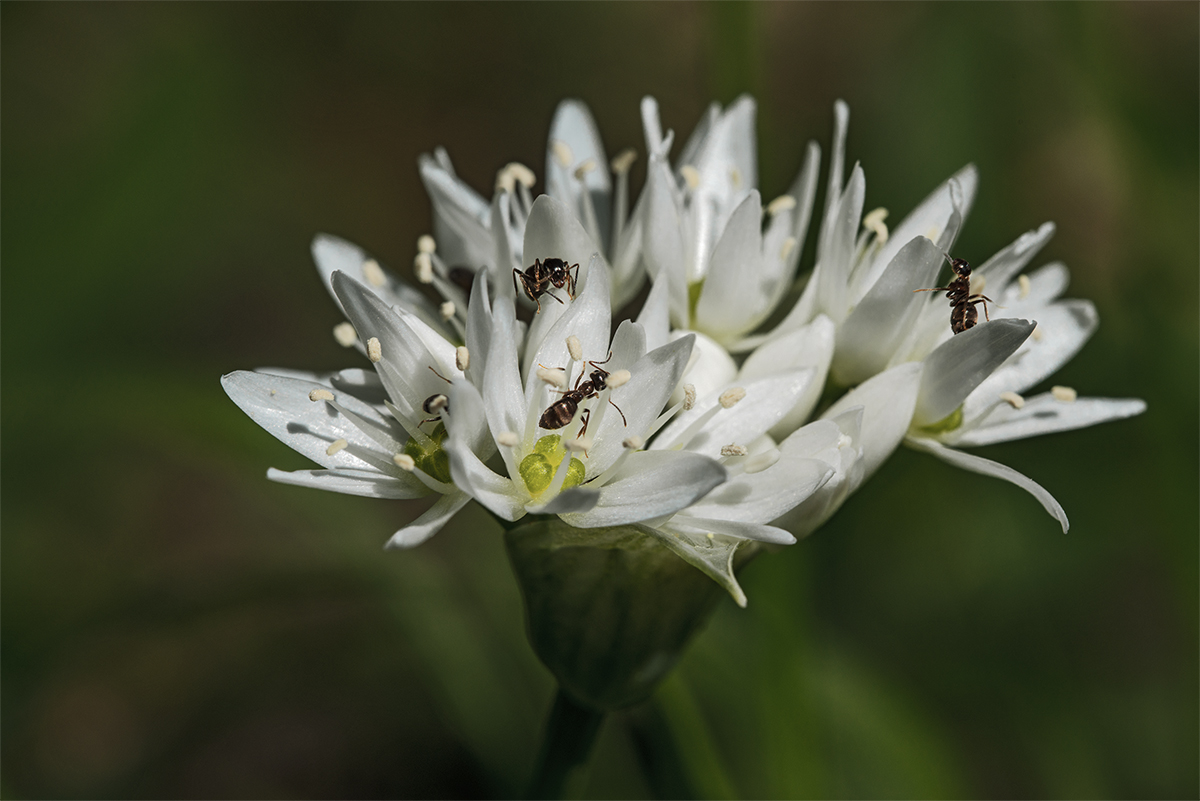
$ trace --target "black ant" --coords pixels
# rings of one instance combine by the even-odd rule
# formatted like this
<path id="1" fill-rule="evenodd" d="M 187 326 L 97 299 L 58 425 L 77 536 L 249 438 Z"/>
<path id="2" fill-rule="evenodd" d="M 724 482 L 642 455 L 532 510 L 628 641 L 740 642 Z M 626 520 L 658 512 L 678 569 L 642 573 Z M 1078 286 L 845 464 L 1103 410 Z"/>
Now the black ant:
<path id="1" fill-rule="evenodd" d="M 553 403 L 544 411 L 539 420 L 539 427 L 549 430 L 563 428 L 572 421 L 581 402 L 590 397 L 597 397 L 600 392 L 607 388 L 607 377 L 609 373 L 598 366 L 611 360 L 612 352 L 603 362 L 586 362 L 594 368 L 587 381 L 582 380 L 586 371 L 581 372 L 574 389 L 562 393 L 563 397 Z M 586 432 L 590 417 L 590 409 L 583 409 L 583 424 L 577 438 L 582 438 Z M 623 422 L 627 427 L 627 420 L 622 411 L 610 398 L 609 402 L 621 414 Z"/>
<path id="2" fill-rule="evenodd" d="M 513 269 L 514 290 L 517 290 L 517 282 L 518 276 L 528 298 L 536 303 L 540 314 L 540 297 L 545 294 L 562 303 L 561 299 L 548 290 L 551 285 L 560 289 L 566 287 L 569 297 L 574 300 L 579 264 L 569 265 L 564 260 L 557 258 L 549 258 L 544 261 L 537 260 L 522 273 L 517 267 Z M 572 270 L 576 271 L 574 275 L 570 274 Z"/>
<path id="3" fill-rule="evenodd" d="M 943 251 L 956 276 L 947 287 L 939 287 L 913 290 L 914 292 L 929 291 L 946 291 L 952 309 L 951 320 L 951 327 L 954 334 L 961 333 L 977 325 L 977 310 L 975 306 L 980 303 L 984 304 L 985 320 L 990 321 L 986 304 L 994 301 L 982 294 L 970 294 L 970 284 L 971 266 L 966 260 L 954 258 Z"/>
<path id="4" fill-rule="evenodd" d="M 435 393 L 424 400 L 422 404 L 422 408 L 426 414 L 431 414 L 432 416 L 421 421 L 418 425 L 422 425 L 428 422 L 438 421 L 442 419 L 441 414 L 442 411 L 449 412 L 448 399 L 445 394 Z M 453 383 L 443 376 L 433 367 L 429 365 L 429 369 L 440 378 L 448 383 Z"/>

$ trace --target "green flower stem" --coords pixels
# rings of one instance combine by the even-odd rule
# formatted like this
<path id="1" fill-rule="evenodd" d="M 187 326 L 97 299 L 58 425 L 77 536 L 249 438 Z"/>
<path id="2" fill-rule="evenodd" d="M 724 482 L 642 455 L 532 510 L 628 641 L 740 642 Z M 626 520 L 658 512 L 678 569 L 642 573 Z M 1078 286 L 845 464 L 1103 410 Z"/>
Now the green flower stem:
<path id="1" fill-rule="evenodd" d="M 547 722 L 544 737 L 531 783 L 526 796 L 531 799 L 558 799 L 580 796 L 586 774 L 586 764 L 604 716 L 603 712 L 576 702 L 560 688 L 557 694 Z"/>

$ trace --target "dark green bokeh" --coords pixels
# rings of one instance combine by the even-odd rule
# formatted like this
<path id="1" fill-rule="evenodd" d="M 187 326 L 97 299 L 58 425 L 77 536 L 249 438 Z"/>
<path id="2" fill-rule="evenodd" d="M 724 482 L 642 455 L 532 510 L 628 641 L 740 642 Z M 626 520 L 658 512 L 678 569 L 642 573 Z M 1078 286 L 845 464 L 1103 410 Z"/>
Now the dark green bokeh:
<path id="1" fill-rule="evenodd" d="M 591 104 L 610 152 L 641 143 L 638 99 L 657 95 L 666 125 L 686 136 L 707 102 L 750 90 L 759 97 L 760 181 L 767 198 L 786 188 L 811 137 L 827 151 L 835 97 L 852 106 L 848 159 L 864 163 L 870 204 L 901 214 L 968 160 L 981 168 L 981 192 L 958 249 L 978 261 L 1047 219 L 1060 229 L 1038 263 L 1061 258 L 1072 268 L 1071 295 L 1095 300 L 1103 323 L 1093 340 L 1054 380 L 1090 395 L 1145 397 L 1150 412 L 1130 421 L 982 450 L 1050 488 L 1072 517 L 1067 537 L 1024 492 L 902 450 L 813 538 L 748 566 L 746 611 L 726 601 L 651 706 L 606 722 L 586 793 L 596 797 L 697 794 L 710 797 L 1196 797 L 1198 762 L 1198 155 L 1198 6 L 1184 3 L 1030 4 L 36 5 L 0 6 L 3 256 L 2 785 L 6 797 L 512 796 L 526 781 L 554 687 L 528 647 L 499 528 L 475 508 L 417 551 L 382 553 L 382 542 L 423 506 L 320 494 L 266 482 L 265 468 L 305 466 L 228 403 L 216 381 L 222 372 L 265 365 L 336 369 L 351 362 L 329 333 L 339 319 L 309 263 L 308 244 L 318 230 L 350 237 L 405 274 L 430 212 L 414 166 L 417 154 L 445 144 L 468 182 L 489 190 L 497 167 L 517 159 L 542 172 L 547 124 L 559 98 L 577 96 Z"/>

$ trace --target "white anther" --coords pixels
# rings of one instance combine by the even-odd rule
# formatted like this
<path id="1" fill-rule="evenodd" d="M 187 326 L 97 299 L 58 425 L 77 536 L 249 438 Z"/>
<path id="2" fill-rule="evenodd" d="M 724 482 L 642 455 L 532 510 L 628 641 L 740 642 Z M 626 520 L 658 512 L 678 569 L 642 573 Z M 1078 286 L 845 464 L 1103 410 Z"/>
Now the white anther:
<path id="1" fill-rule="evenodd" d="M 729 179 L 734 188 L 737 188 L 741 186 L 742 180 L 740 172 L 735 168 L 730 168 L 729 173 Z"/>
<path id="2" fill-rule="evenodd" d="M 770 215 L 775 215 L 795 208 L 797 204 L 796 200 L 793 196 L 785 194 L 776 198 L 769 203 L 766 210 Z"/>
<path id="3" fill-rule="evenodd" d="M 787 260 L 798 243 L 795 237 L 788 236 L 783 242 L 780 251 L 780 260 Z"/>
<path id="4" fill-rule="evenodd" d="M 1035 329 L 1031 333 L 1031 338 L 1036 341 L 1041 341 L 1043 338 L 1043 332 L 1039 325 L 1035 325 Z"/>
<path id="5" fill-rule="evenodd" d="M 694 408 L 696 401 L 696 390 L 694 385 L 689 383 L 689 384 L 684 385 L 684 397 L 682 405 L 683 411 L 688 411 Z"/>
<path id="6" fill-rule="evenodd" d="M 627 148 L 617 155 L 610 161 L 610 165 L 613 172 L 617 174 L 624 174 L 629 170 L 637 158 L 637 152 L 632 148 Z"/>
<path id="7" fill-rule="evenodd" d="M 697 189 L 700 183 L 700 173 L 693 165 L 683 165 L 680 169 L 680 173 L 684 179 L 688 187 L 693 190 Z"/>
<path id="8" fill-rule="evenodd" d="M 888 215 L 888 209 L 881 207 L 873 210 L 863 217 L 862 224 L 864 229 L 871 231 L 875 234 L 878 244 L 886 243 L 889 236 L 889 232 L 887 227 L 884 222 Z"/>
<path id="9" fill-rule="evenodd" d="M 436 250 L 436 244 L 434 238 L 427 234 L 418 237 L 417 244 L 418 252 L 428 253 L 433 254 Z"/>
<path id="10" fill-rule="evenodd" d="M 372 337 L 367 340 L 367 354 L 370 361 L 377 364 L 382 358 L 382 353 L 381 344 L 378 338 Z"/>
<path id="11" fill-rule="evenodd" d="M 365 278 L 370 285 L 378 287 L 385 285 L 387 281 L 386 277 L 382 269 L 376 260 L 372 259 L 368 259 L 362 263 L 362 271 Z"/>
<path id="12" fill-rule="evenodd" d="M 331 401 L 335 399 L 333 393 L 326 389 L 322 388 L 318 388 L 311 391 L 308 396 L 310 401 L 316 402 L 319 401 Z"/>
<path id="13" fill-rule="evenodd" d="M 551 368 L 539 367 L 537 371 L 538 378 L 550 385 L 560 389 L 565 387 L 567 383 L 566 375 L 564 370 L 557 368 Z"/>
<path id="14" fill-rule="evenodd" d="M 574 172 L 574 175 L 577 180 L 583 181 L 588 173 L 596 169 L 597 164 L 594 158 L 588 158 L 578 166 Z"/>
<path id="15" fill-rule="evenodd" d="M 450 301 L 445 301 L 440 305 L 439 310 L 441 316 L 443 320 L 448 320 L 454 317 L 456 311 L 456 307 L 454 303 Z"/>
<path id="16" fill-rule="evenodd" d="M 513 162 L 507 165 L 506 169 L 510 172 L 517 182 L 526 187 L 532 187 L 536 182 L 536 177 L 533 171 L 525 165 L 518 162 Z"/>
<path id="17" fill-rule="evenodd" d="M 516 447 L 520 442 L 520 438 L 516 433 L 509 431 L 503 431 L 496 438 L 499 445 L 507 447 Z"/>
<path id="18" fill-rule="evenodd" d="M 566 340 L 567 347 L 571 358 L 577 361 L 581 361 L 583 355 L 581 342 L 576 335 L 569 335 Z"/>
<path id="19" fill-rule="evenodd" d="M 606 384 L 610 389 L 614 389 L 624 385 L 630 380 L 631 376 L 630 370 L 622 369 L 613 372 L 606 379 Z"/>
<path id="20" fill-rule="evenodd" d="M 720 451 L 721 455 L 726 457 L 735 456 L 748 456 L 748 449 L 744 446 L 736 444 L 727 444 L 729 445 L 722 446 Z"/>
<path id="21" fill-rule="evenodd" d="M 1070 387 L 1056 385 L 1051 388 L 1051 393 L 1056 400 L 1069 403 L 1074 402 L 1077 398 L 1077 394 L 1076 390 Z"/>
<path id="22" fill-rule="evenodd" d="M 635 435 L 625 438 L 622 442 L 623 448 L 633 451 L 639 450 L 644 447 L 644 440 L 640 437 Z"/>
<path id="23" fill-rule="evenodd" d="M 427 284 L 433 282 L 433 268 L 430 254 L 425 252 L 419 252 L 414 259 L 414 270 L 415 276 L 420 283 Z"/>
<path id="24" fill-rule="evenodd" d="M 398 453 L 393 456 L 393 461 L 397 466 L 406 471 L 410 472 L 415 469 L 415 461 L 413 457 L 404 453 Z"/>
<path id="25" fill-rule="evenodd" d="M 343 347 L 352 347 L 357 340 L 357 334 L 352 324 L 347 321 L 345 321 L 334 327 L 333 332 L 336 341 Z"/>
<path id="26" fill-rule="evenodd" d="M 781 457 L 781 452 L 775 448 L 752 456 L 743 464 L 744 471 L 749 474 L 757 473 L 765 470 L 771 467 L 777 463 Z"/>
<path id="27" fill-rule="evenodd" d="M 1031 282 L 1027 275 L 1023 274 L 1018 277 L 1019 295 L 1019 299 L 1024 299 L 1029 296 L 1031 289 Z"/>
<path id="28" fill-rule="evenodd" d="M 348 441 L 345 439 L 337 439 L 326 448 L 326 454 L 331 457 L 348 446 Z"/>
<path id="29" fill-rule="evenodd" d="M 461 371 L 465 371 L 468 369 L 470 361 L 470 356 L 468 348 L 465 346 L 457 346 L 455 353 L 455 361 L 457 369 Z"/>
<path id="30" fill-rule="evenodd" d="M 1015 409 L 1021 409 L 1025 405 L 1025 401 L 1023 397 L 1017 393 L 1012 391 L 1004 391 L 999 394 L 1000 399 L 1006 402 Z"/>
<path id="31" fill-rule="evenodd" d="M 556 139 L 550 140 L 550 146 L 554 157 L 561 167 L 568 168 L 574 163 L 574 158 L 572 150 L 567 143 Z"/>
<path id="32" fill-rule="evenodd" d="M 707 538 L 711 543 L 715 538 L 715 537 L 714 533 L 710 532 L 709 532 L 705 534 Z"/>
<path id="33" fill-rule="evenodd" d="M 746 396 L 746 390 L 741 387 L 734 387 L 727 390 L 720 395 L 718 400 L 721 406 L 726 409 L 731 408 Z"/>
<path id="34" fill-rule="evenodd" d="M 563 447 L 568 451 L 575 452 L 585 452 L 591 448 L 593 444 L 591 438 L 587 437 L 580 437 L 582 438 L 570 439 L 563 443 Z"/>
<path id="35" fill-rule="evenodd" d="M 842 434 L 839 437 L 837 444 L 837 448 L 840 450 L 851 446 L 853 443 L 852 439 L 848 435 Z"/>

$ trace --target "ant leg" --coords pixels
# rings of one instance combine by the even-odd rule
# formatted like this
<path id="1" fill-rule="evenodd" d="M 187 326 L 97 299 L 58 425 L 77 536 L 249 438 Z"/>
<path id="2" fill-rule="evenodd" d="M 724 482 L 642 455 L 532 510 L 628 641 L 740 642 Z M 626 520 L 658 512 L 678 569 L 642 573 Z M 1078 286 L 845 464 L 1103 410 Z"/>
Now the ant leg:
<path id="1" fill-rule="evenodd" d="M 551 292 L 548 291 L 543 294 L 553 298 L 561 304 L 566 303 Z"/>
<path id="2" fill-rule="evenodd" d="M 435 375 L 448 383 L 452 384 L 452 381 L 443 376 L 432 366 L 427 366 Z"/>
<path id="3" fill-rule="evenodd" d="M 932 291 L 950 291 L 950 287 L 937 287 L 935 288 L 926 288 L 913 290 L 913 292 Z"/>
<path id="4" fill-rule="evenodd" d="M 626 428 L 628 426 L 627 421 L 620 407 L 615 404 L 610 397 L 609 402 L 614 408 L 616 408 L 621 415 Z"/>
<path id="5" fill-rule="evenodd" d="M 578 439 L 582 438 L 586 433 L 588 425 L 590 421 L 590 416 L 591 408 L 586 408 L 582 410 L 581 417 L 583 424 L 577 438 Z"/>
<path id="6" fill-rule="evenodd" d="M 602 361 L 588 361 L 594 367 L 607 363 L 611 360 L 612 356 L 612 351 L 610 350 L 606 359 Z"/>
<path id="7" fill-rule="evenodd" d="M 579 263 L 577 263 L 567 268 L 566 271 L 568 278 L 568 293 L 572 301 L 576 296 L 576 287 L 579 267 Z M 571 275 L 572 268 L 575 272 L 574 276 Z"/>
<path id="8" fill-rule="evenodd" d="M 981 294 L 977 294 L 972 296 L 967 300 L 984 304 L 985 318 L 986 321 L 990 321 L 990 316 L 988 312 L 987 302 L 995 303 L 995 301 Z"/>
<path id="9" fill-rule="evenodd" d="M 516 294 L 519 298 L 520 290 L 517 285 L 518 276 L 519 277 L 526 294 L 531 300 L 537 300 L 530 291 L 528 285 L 528 278 L 519 269 L 515 268 L 513 270 L 513 282 L 515 295 Z"/>

